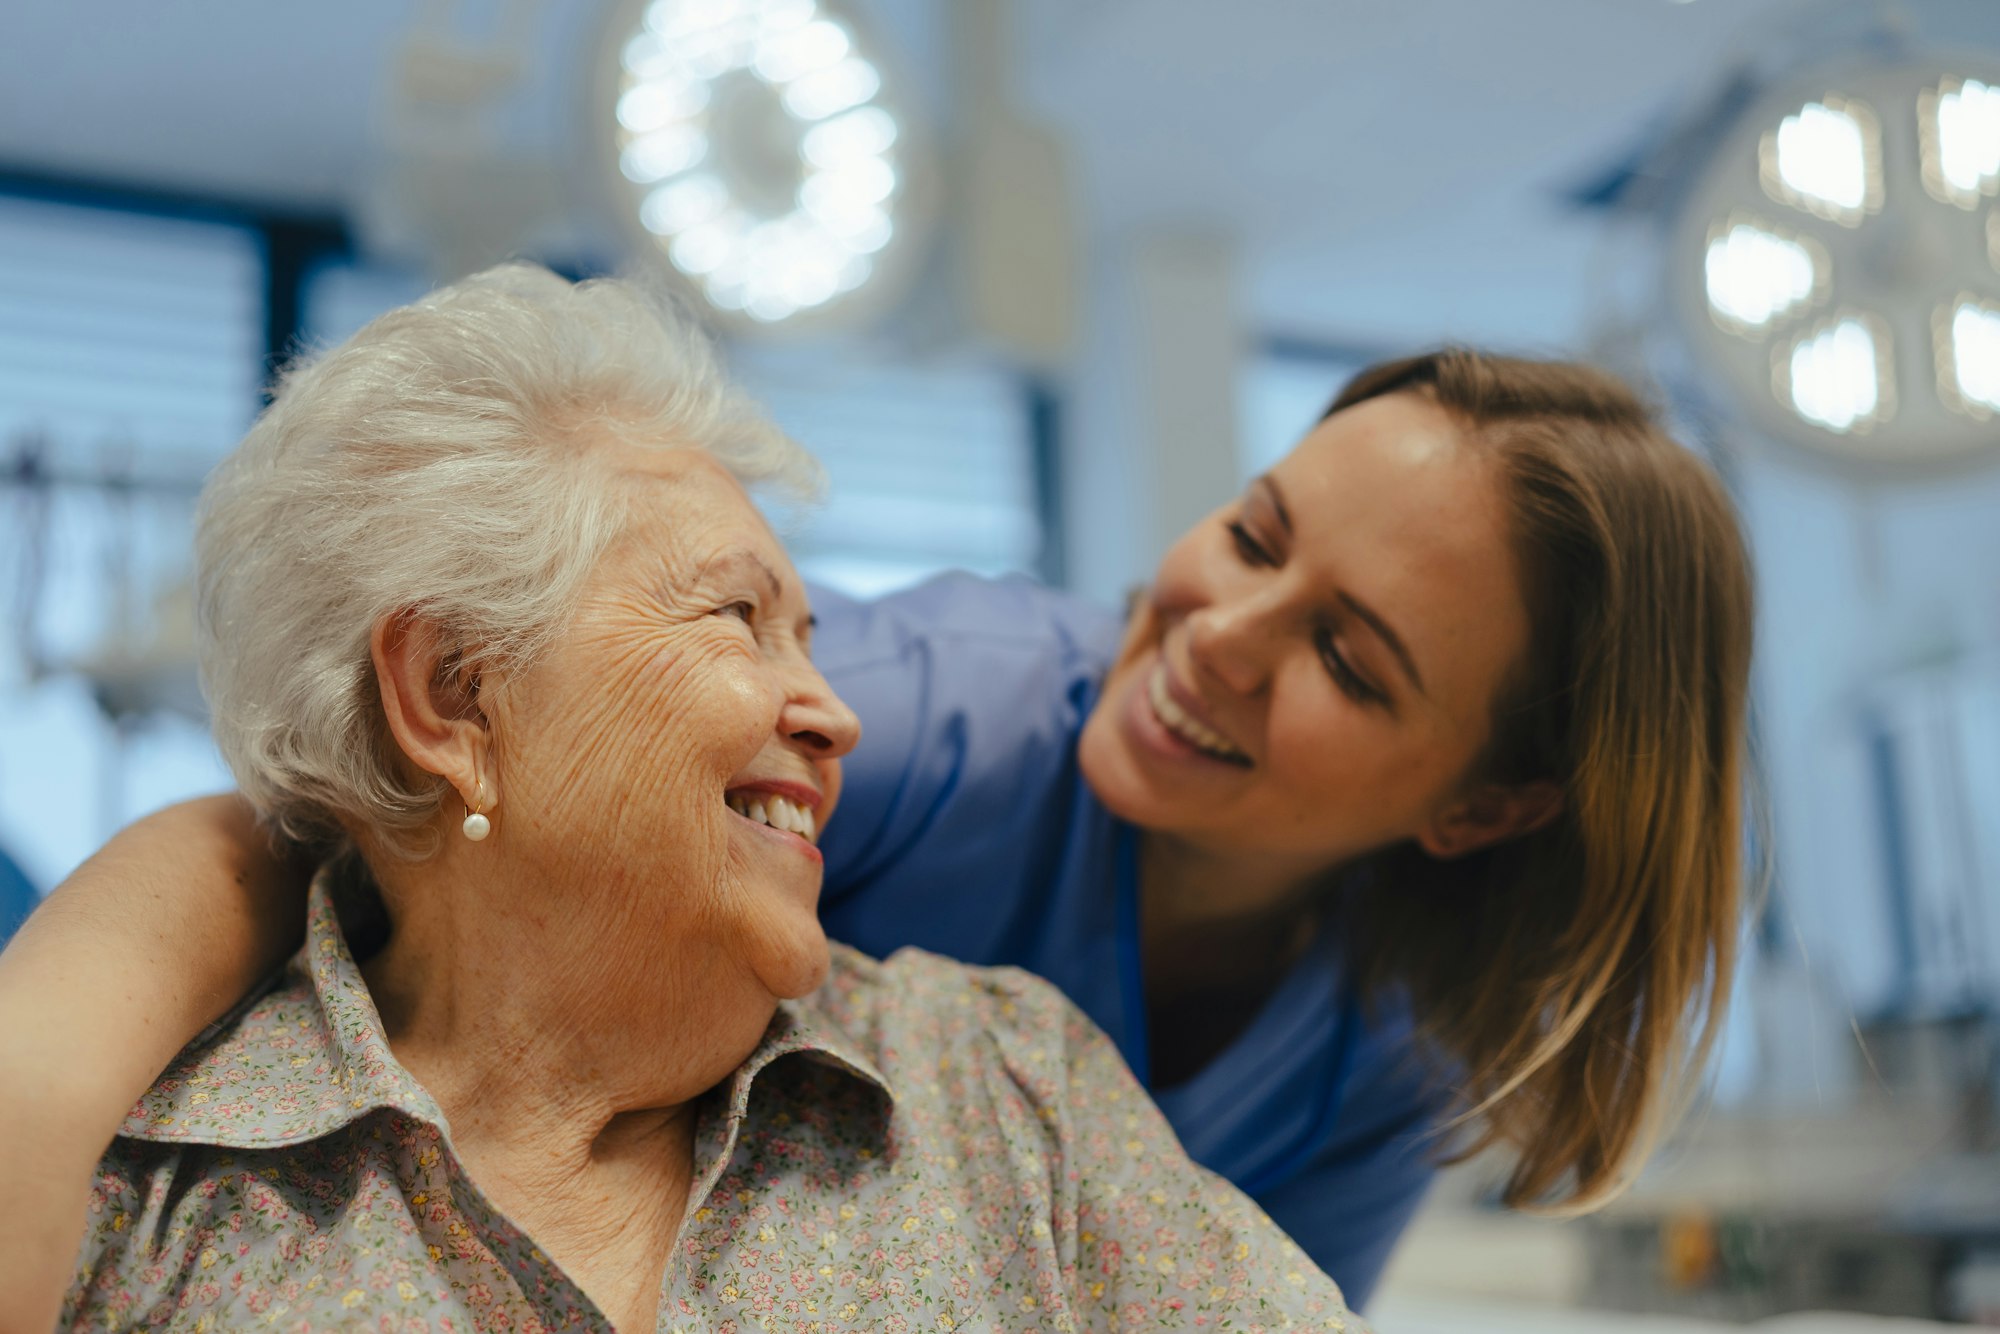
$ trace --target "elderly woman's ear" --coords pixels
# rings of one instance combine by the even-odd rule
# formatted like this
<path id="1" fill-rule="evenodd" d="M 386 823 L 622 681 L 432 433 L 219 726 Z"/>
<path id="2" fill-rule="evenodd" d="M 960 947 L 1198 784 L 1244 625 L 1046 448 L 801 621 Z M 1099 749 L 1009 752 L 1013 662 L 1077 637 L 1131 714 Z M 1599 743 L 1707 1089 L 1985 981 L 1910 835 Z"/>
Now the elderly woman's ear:
<path id="1" fill-rule="evenodd" d="M 372 630 L 370 647 L 385 719 L 402 752 L 414 767 L 445 779 L 456 789 L 468 811 L 490 810 L 498 802 L 498 785 L 492 762 L 493 738 L 481 701 L 479 673 L 452 648 L 449 636 L 434 622 L 412 611 L 379 619 Z"/>

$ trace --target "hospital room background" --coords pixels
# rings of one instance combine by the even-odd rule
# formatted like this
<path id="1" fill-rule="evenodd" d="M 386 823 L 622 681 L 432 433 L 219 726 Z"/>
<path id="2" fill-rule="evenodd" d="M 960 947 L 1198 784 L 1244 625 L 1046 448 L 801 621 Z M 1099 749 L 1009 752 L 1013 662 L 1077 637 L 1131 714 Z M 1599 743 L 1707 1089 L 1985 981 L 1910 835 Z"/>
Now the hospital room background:
<path id="1" fill-rule="evenodd" d="M 1683 439 L 1722 470 L 1745 515 L 1761 581 L 1754 720 L 1762 898 L 1707 1092 L 1633 1189 L 1599 1215 L 1562 1221 L 1499 1212 L 1490 1162 L 1447 1172 L 1400 1248 L 1370 1315 L 1387 1332 L 1922 1329 L 1924 1321 L 2000 1324 L 2000 207 L 2000 5 L 1991 0 L 1397 0 L 344 0 L 344 4 L 13 0 L 0 15 L 0 934 L 120 824 L 176 798 L 226 786 L 194 682 L 189 555 L 196 492 L 257 411 L 273 365 L 451 277 L 514 254 L 575 274 L 637 269 L 667 277 L 706 313 L 736 373 L 829 469 L 826 504 L 782 519 L 808 576 L 867 594 L 951 568 L 1027 575 L 1115 603 L 1143 578 L 1169 538 L 1289 447 L 1358 367 L 1445 340 L 1601 361 L 1649 385 Z M 745 45 L 726 35 L 747 9 L 783 9 L 786 41 Z"/>

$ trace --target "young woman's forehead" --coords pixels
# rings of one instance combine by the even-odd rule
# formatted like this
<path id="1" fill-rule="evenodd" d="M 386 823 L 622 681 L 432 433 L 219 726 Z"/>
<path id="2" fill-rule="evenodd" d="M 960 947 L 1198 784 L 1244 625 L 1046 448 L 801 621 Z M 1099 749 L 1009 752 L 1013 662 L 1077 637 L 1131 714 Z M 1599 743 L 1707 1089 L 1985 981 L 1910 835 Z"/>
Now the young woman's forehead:
<path id="1" fill-rule="evenodd" d="M 1431 468 L 1452 466 L 1464 461 L 1467 441 L 1459 423 L 1449 412 L 1428 399 L 1412 394 L 1395 394 L 1363 402 L 1326 417 L 1313 428 L 1277 469 L 1297 472 L 1326 469 L 1415 472 Z"/>

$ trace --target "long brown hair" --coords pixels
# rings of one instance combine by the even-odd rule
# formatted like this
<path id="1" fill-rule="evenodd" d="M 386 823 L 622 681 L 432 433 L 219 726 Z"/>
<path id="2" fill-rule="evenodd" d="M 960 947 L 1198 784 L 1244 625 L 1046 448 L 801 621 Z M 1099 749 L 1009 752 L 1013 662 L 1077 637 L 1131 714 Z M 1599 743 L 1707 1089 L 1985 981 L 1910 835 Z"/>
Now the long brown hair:
<path id="1" fill-rule="evenodd" d="M 1666 435 L 1637 396 L 1613 375 L 1580 365 L 1517 360 L 1452 349 L 1369 368 L 1347 386 L 1327 415 L 1383 394 L 1416 393 L 1444 407 L 1495 465 L 1508 505 L 1531 625 L 1529 657 L 1496 703 L 1493 733 L 1474 778 L 1497 782 L 1556 781 L 1565 795 L 1561 815 L 1547 828 L 1456 861 L 1438 861 L 1407 845 L 1378 856 L 1346 903 L 1360 978 L 1374 994 L 1400 989 L 1448 1064 L 1464 1105 L 1453 1160 L 1499 1143 L 1515 1153 L 1507 1204 L 1573 1211 L 1602 1203 L 1625 1185 L 1707 1058 L 1727 1001 L 1741 919 L 1746 716 L 1753 592 L 1744 541 L 1725 489 L 1706 464 Z"/>

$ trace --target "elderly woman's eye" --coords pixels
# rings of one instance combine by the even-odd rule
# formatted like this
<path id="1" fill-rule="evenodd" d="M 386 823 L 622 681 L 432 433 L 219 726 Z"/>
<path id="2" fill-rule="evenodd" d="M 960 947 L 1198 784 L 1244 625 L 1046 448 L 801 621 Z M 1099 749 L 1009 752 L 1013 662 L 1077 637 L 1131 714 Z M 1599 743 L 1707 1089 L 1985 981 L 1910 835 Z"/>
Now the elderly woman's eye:
<path id="1" fill-rule="evenodd" d="M 718 610 L 721 615 L 737 617 L 748 623 L 753 619 L 755 609 L 753 605 L 746 601 L 738 601 L 728 604 Z"/>

